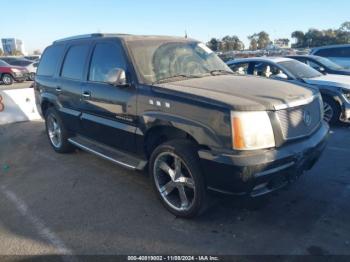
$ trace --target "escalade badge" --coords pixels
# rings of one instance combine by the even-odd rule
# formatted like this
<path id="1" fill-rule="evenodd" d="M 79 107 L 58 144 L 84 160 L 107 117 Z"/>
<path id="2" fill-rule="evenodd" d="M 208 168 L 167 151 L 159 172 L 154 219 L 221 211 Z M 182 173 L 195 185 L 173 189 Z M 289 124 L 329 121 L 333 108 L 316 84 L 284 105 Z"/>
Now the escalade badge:
<path id="1" fill-rule="evenodd" d="M 311 124 L 311 119 L 312 121 L 311 115 L 309 111 L 304 111 L 303 118 L 304 122 L 306 126 L 310 126 Z"/>

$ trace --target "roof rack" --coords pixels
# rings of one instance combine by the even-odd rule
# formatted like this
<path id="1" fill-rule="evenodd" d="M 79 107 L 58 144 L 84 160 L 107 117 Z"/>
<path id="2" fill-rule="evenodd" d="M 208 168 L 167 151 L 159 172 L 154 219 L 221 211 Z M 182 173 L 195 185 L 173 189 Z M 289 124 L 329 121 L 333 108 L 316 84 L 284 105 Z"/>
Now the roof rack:
<path id="1" fill-rule="evenodd" d="M 60 39 L 53 42 L 54 43 L 55 43 L 71 40 L 76 40 L 89 38 L 96 37 L 101 37 L 104 35 L 100 33 L 94 33 L 92 34 L 87 34 L 74 36 Z"/>

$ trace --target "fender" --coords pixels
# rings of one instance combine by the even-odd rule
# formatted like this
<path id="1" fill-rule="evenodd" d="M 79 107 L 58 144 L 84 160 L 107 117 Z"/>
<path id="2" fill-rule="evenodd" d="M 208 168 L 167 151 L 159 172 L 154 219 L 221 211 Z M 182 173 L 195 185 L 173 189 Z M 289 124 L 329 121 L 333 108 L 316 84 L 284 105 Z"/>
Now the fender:
<path id="1" fill-rule="evenodd" d="M 185 132 L 190 135 L 196 140 L 198 144 L 205 145 L 212 147 L 222 147 L 223 143 L 218 137 L 214 130 L 207 126 L 194 120 L 183 117 L 162 112 L 150 111 L 145 113 L 141 116 L 141 120 L 140 127 L 144 135 L 147 131 L 154 127 L 161 126 L 165 126 L 174 127 Z"/>
<path id="2" fill-rule="evenodd" d="M 332 97 L 335 100 L 342 106 L 344 102 L 342 98 L 341 100 L 341 96 L 338 90 L 336 91 L 335 92 L 334 87 L 320 87 L 319 90 L 322 96 L 325 95 Z"/>

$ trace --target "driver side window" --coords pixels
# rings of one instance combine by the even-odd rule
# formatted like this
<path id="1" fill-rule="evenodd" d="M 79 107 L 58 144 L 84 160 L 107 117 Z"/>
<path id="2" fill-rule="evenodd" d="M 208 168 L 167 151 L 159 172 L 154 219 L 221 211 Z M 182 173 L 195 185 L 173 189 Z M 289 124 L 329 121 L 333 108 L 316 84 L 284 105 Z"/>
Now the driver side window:
<path id="1" fill-rule="evenodd" d="M 313 68 L 317 70 L 319 70 L 321 66 L 318 64 L 312 61 L 308 60 L 307 61 L 307 65 L 308 65 Z"/>
<path id="2" fill-rule="evenodd" d="M 126 64 L 121 47 L 119 45 L 112 43 L 98 43 L 95 47 L 93 55 L 91 61 L 89 73 L 89 81 L 98 82 L 109 82 L 113 79 L 116 69 L 122 69 L 126 71 Z"/>

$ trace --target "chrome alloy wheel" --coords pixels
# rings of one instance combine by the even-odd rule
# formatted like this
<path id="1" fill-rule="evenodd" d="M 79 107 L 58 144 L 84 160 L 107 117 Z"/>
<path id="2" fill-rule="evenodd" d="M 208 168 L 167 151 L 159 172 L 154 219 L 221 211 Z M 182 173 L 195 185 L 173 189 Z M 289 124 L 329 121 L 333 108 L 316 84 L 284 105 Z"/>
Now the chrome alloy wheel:
<path id="1" fill-rule="evenodd" d="M 329 104 L 326 102 L 324 102 L 324 119 L 326 122 L 330 122 L 333 117 L 334 113 L 334 111 L 330 104 Z"/>
<path id="2" fill-rule="evenodd" d="M 7 85 L 11 84 L 12 81 L 11 76 L 7 75 L 6 75 L 4 76 L 3 76 L 2 80 L 5 85 Z"/>
<path id="3" fill-rule="evenodd" d="M 53 114 L 49 115 L 47 121 L 48 121 L 47 126 L 48 134 L 51 142 L 54 147 L 59 148 L 62 144 L 62 138 L 61 129 L 57 120 Z"/>
<path id="4" fill-rule="evenodd" d="M 163 152 L 157 156 L 154 162 L 153 173 L 156 186 L 161 196 L 166 203 L 172 208 L 178 211 L 188 211 L 193 205 L 195 201 L 195 185 L 192 174 L 189 169 L 181 158 L 175 154 L 170 152 Z"/>

